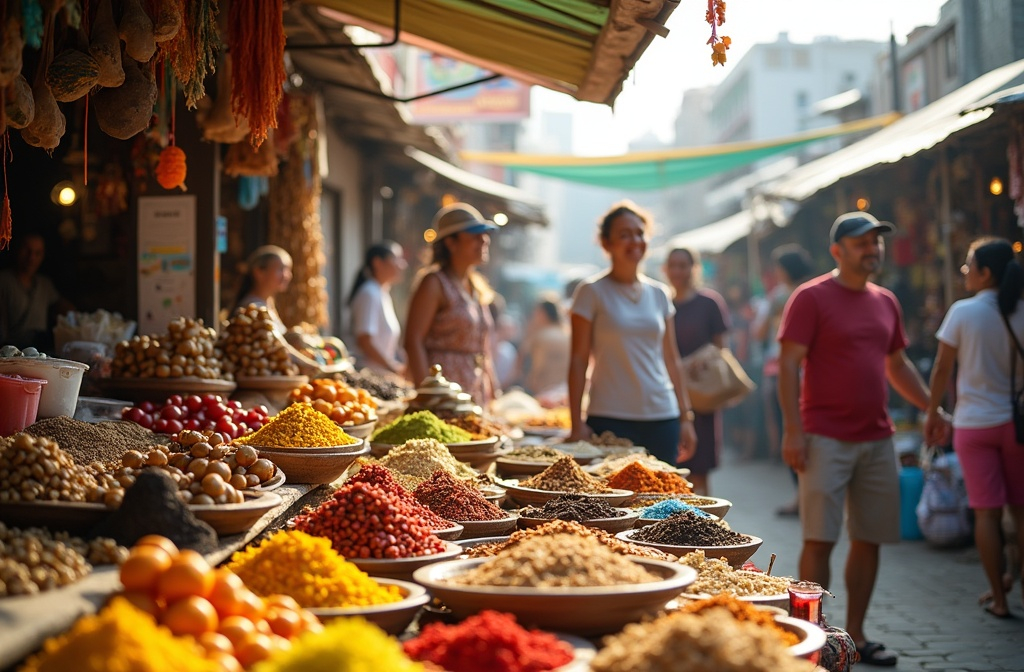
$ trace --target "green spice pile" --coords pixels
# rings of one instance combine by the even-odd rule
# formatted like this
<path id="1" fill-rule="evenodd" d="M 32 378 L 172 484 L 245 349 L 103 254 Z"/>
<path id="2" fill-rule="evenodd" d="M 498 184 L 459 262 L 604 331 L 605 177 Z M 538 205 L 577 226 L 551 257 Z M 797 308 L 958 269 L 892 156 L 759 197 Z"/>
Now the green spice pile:
<path id="1" fill-rule="evenodd" d="M 417 487 L 413 494 L 418 501 L 443 518 L 452 521 L 488 521 L 504 519 L 510 515 L 484 498 L 479 491 L 457 480 L 447 471 L 439 470 Z"/>
<path id="2" fill-rule="evenodd" d="M 466 553 L 470 558 L 477 558 L 494 556 L 529 539 L 545 536 L 564 534 L 595 539 L 616 554 L 670 561 L 676 561 L 676 556 L 664 553 L 656 549 L 626 542 L 602 530 L 588 527 L 573 521 L 554 520 L 538 527 L 515 531 L 507 540 L 495 543 L 478 545 L 468 549 Z"/>
<path id="3" fill-rule="evenodd" d="M 466 464 L 456 459 L 444 444 L 434 439 L 413 439 L 391 449 L 386 456 L 380 459 L 380 464 L 407 477 L 402 479 L 403 483 L 414 488 L 438 470 L 446 471 L 459 480 L 474 480 L 478 473 Z"/>
<path id="4" fill-rule="evenodd" d="M 731 531 L 721 522 L 699 516 L 689 511 L 681 511 L 659 522 L 636 530 L 632 536 L 633 540 L 667 545 L 703 547 L 730 546 L 745 544 L 751 540 L 748 536 Z"/>
<path id="5" fill-rule="evenodd" d="M 548 501 L 541 507 L 526 507 L 519 512 L 521 516 L 531 518 L 556 519 L 580 522 L 598 519 L 614 518 L 626 515 L 626 512 L 615 508 L 600 499 L 588 498 L 582 495 L 566 494 Z"/>
<path id="6" fill-rule="evenodd" d="M 559 459 L 568 455 L 568 453 L 549 446 L 541 445 L 531 445 L 527 446 L 520 446 L 515 448 L 503 456 L 505 459 L 517 461 L 554 463 Z"/>
<path id="7" fill-rule="evenodd" d="M 464 443 L 472 440 L 471 433 L 444 422 L 431 412 L 425 410 L 401 416 L 386 426 L 377 430 L 372 437 L 372 442 L 386 444 L 397 445 L 402 444 L 412 439 L 434 439 L 442 443 Z"/>
<path id="8" fill-rule="evenodd" d="M 567 456 L 560 459 L 542 472 L 518 483 L 522 487 L 557 492 L 597 494 L 612 492 L 609 488 L 582 470 L 578 464 L 572 457 Z"/>

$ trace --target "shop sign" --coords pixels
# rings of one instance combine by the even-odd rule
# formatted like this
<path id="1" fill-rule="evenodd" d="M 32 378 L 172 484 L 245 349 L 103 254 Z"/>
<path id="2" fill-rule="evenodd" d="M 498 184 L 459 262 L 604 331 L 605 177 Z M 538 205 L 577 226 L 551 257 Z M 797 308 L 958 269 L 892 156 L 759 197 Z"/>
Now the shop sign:
<path id="1" fill-rule="evenodd" d="M 142 197 L 138 198 L 138 314 L 139 333 L 163 333 L 170 321 L 179 316 L 195 316 L 196 197 L 192 195 Z"/>

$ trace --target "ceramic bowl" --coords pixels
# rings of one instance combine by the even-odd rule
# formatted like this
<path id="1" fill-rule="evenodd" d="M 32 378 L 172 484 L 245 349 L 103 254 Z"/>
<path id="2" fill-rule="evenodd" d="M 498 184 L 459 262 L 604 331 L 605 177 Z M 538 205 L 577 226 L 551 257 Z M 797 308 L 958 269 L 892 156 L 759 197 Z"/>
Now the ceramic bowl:
<path id="1" fill-rule="evenodd" d="M 815 660 L 818 653 L 826 643 L 826 633 L 819 627 L 805 620 L 784 616 L 776 616 L 775 621 L 781 628 L 796 633 L 802 640 L 789 648 L 789 652 L 795 657 L 811 660 Z"/>
<path id="2" fill-rule="evenodd" d="M 633 528 L 639 514 L 634 510 L 626 508 L 616 509 L 625 515 L 612 518 L 602 518 L 580 521 L 583 526 L 599 529 L 614 534 Z M 529 517 L 520 515 L 518 525 L 520 529 L 538 527 L 551 521 L 552 519 Z"/>
<path id="3" fill-rule="evenodd" d="M 632 538 L 637 529 L 624 531 L 615 535 L 619 539 L 639 545 L 651 547 L 676 556 L 681 557 L 696 550 L 703 550 L 706 556 L 710 558 L 724 558 L 733 568 L 738 568 L 755 553 L 762 544 L 763 540 L 752 535 L 744 535 L 750 540 L 744 544 L 729 546 L 716 546 L 710 547 L 671 545 L 640 541 Z"/>
<path id="4" fill-rule="evenodd" d="M 330 483 L 339 478 L 356 459 L 369 453 L 370 449 L 362 443 L 360 450 L 335 453 L 307 454 L 297 453 L 290 449 L 283 449 L 279 451 L 260 449 L 260 456 L 271 460 L 286 476 L 289 483 L 296 484 L 319 484 Z"/>
<path id="5" fill-rule="evenodd" d="M 420 610 L 431 599 L 426 589 L 414 583 L 392 579 L 376 578 L 376 582 L 382 585 L 398 586 L 403 598 L 398 602 L 376 605 L 356 607 L 328 608 L 309 608 L 310 611 L 325 623 L 336 618 L 359 616 L 378 626 L 389 634 L 397 636 L 403 633 L 413 621 Z"/>
<path id="6" fill-rule="evenodd" d="M 363 439 L 357 439 L 354 443 L 337 446 L 293 447 L 260 446 L 255 444 L 248 444 L 259 452 L 261 457 L 265 454 L 275 454 L 290 453 L 304 455 L 331 454 L 339 454 L 362 450 L 364 443 Z"/>
<path id="7" fill-rule="evenodd" d="M 460 538 L 464 531 L 464 526 L 456 522 L 452 527 L 436 530 L 432 530 L 433 534 L 443 540 L 450 541 L 454 541 Z"/>
<path id="8" fill-rule="evenodd" d="M 461 547 L 461 540 L 492 537 L 502 535 L 509 534 L 516 529 L 518 516 L 513 515 L 506 518 L 496 520 L 476 521 L 458 521 L 464 528 L 462 534 L 459 538 Z"/>
<path id="9" fill-rule="evenodd" d="M 633 527 L 637 529 L 643 527 L 663 521 L 665 519 L 659 519 L 638 517 Z M 708 514 L 711 520 L 717 521 L 721 518 L 712 514 Z"/>
<path id="10" fill-rule="evenodd" d="M 649 506 L 665 499 L 676 499 L 689 504 L 688 500 L 707 500 L 712 503 L 700 504 L 691 504 L 696 508 L 723 519 L 732 506 L 732 502 L 725 499 L 707 496 L 687 495 L 674 495 L 658 494 L 636 493 L 629 505 L 638 508 Z"/>
<path id="11" fill-rule="evenodd" d="M 366 423 L 354 425 L 341 426 L 341 429 L 351 436 L 367 441 L 375 428 L 377 424 L 376 420 Z"/>
<path id="12" fill-rule="evenodd" d="M 438 554 L 392 559 L 375 559 L 345 558 L 371 576 L 408 581 L 412 579 L 414 571 L 422 567 L 457 557 L 462 551 L 461 546 L 449 541 L 444 541 L 446 550 Z"/>

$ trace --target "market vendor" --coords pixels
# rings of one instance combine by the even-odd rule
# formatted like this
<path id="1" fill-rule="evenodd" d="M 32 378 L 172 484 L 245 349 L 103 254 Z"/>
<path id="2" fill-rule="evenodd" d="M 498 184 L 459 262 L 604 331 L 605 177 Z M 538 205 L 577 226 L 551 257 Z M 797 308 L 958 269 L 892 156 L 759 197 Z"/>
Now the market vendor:
<path id="1" fill-rule="evenodd" d="M 33 346 L 41 350 L 52 348 L 51 314 L 61 314 L 74 310 L 74 306 L 61 296 L 51 280 L 38 272 L 45 256 L 45 240 L 39 233 L 27 233 L 15 238 L 15 267 L 0 271 L 0 344 L 16 346 L 22 348 Z"/>

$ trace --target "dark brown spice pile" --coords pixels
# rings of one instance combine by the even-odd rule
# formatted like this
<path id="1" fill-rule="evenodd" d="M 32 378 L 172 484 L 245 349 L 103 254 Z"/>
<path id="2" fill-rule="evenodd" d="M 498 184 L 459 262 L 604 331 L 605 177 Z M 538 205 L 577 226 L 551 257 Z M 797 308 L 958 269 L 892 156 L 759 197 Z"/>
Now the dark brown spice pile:
<path id="1" fill-rule="evenodd" d="M 522 487 L 555 492 L 582 493 L 596 494 L 612 492 L 609 488 L 582 470 L 576 461 L 570 455 L 560 459 L 542 472 L 519 483 Z"/>
<path id="2" fill-rule="evenodd" d="M 506 518 L 510 515 L 484 498 L 479 491 L 457 480 L 448 471 L 438 470 L 416 488 L 413 494 L 419 502 L 443 518 L 452 521 L 488 521 Z"/>
<path id="3" fill-rule="evenodd" d="M 402 398 L 412 392 L 411 388 L 400 385 L 396 380 L 377 373 L 368 368 L 358 371 L 354 370 L 342 372 L 340 378 L 353 387 L 365 389 L 374 397 L 383 400 L 390 401 Z"/>
<path id="4" fill-rule="evenodd" d="M 520 515 L 531 518 L 556 519 L 580 522 L 598 519 L 616 518 L 625 515 L 626 512 L 616 509 L 600 499 L 588 498 L 582 495 L 566 494 L 548 501 L 541 507 L 528 507 L 521 510 Z"/>
<path id="5" fill-rule="evenodd" d="M 130 449 L 145 453 L 147 447 L 161 443 L 153 432 L 133 422 L 117 421 L 90 423 L 63 416 L 59 416 L 38 421 L 24 430 L 28 434 L 51 439 L 57 442 L 61 449 L 71 456 L 75 463 L 84 466 L 93 462 L 110 463 L 119 462 Z"/>
<path id="6" fill-rule="evenodd" d="M 707 547 L 740 545 L 750 542 L 749 537 L 727 529 L 717 521 L 698 516 L 689 511 L 681 511 L 660 522 L 636 530 L 632 536 L 633 540 L 667 545 Z"/>

